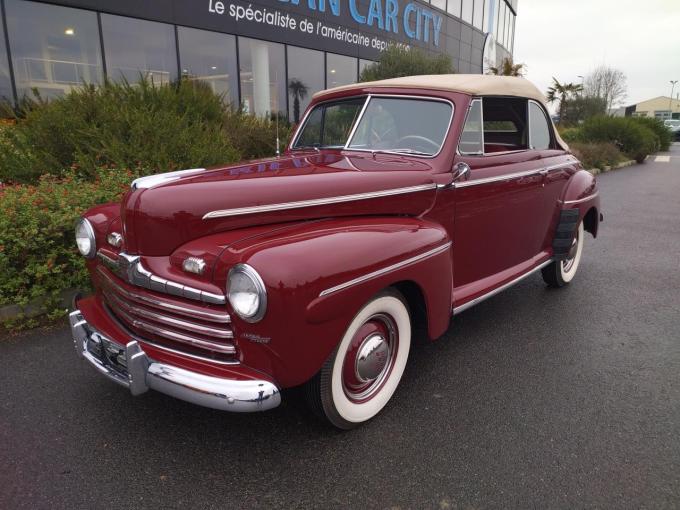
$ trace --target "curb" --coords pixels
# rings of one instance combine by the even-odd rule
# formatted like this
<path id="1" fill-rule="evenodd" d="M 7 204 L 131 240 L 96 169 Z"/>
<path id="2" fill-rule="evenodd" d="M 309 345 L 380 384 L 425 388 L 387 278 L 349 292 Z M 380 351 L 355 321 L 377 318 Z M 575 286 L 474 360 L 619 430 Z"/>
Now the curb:
<path id="1" fill-rule="evenodd" d="M 588 169 L 587 171 L 594 175 L 624 168 L 629 167 L 636 164 L 636 160 L 628 160 L 613 166 L 605 166 L 601 169 L 597 168 Z"/>

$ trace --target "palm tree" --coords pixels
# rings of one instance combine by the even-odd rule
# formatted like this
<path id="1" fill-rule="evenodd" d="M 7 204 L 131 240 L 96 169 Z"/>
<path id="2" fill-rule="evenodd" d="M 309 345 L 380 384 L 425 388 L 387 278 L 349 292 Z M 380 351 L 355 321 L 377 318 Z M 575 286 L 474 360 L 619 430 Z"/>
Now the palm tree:
<path id="1" fill-rule="evenodd" d="M 300 117 L 300 101 L 304 99 L 308 94 L 309 91 L 307 86 L 302 82 L 295 78 L 289 80 L 288 88 L 293 98 L 294 121 L 296 124 L 299 123 Z"/>
<path id="2" fill-rule="evenodd" d="M 519 77 L 523 77 L 526 72 L 526 64 L 522 63 L 515 64 L 512 57 L 507 57 L 502 60 L 501 65 L 495 66 L 489 65 L 488 74 L 495 75 L 508 76 Z"/>
<path id="3" fill-rule="evenodd" d="M 566 100 L 567 101 L 572 97 L 576 95 L 584 89 L 581 84 L 567 83 L 562 84 L 553 76 L 553 84 L 547 91 L 546 98 L 548 103 L 552 103 L 559 100 L 559 116 L 560 118 L 559 122 L 561 123 L 563 116 L 563 111 Z"/>

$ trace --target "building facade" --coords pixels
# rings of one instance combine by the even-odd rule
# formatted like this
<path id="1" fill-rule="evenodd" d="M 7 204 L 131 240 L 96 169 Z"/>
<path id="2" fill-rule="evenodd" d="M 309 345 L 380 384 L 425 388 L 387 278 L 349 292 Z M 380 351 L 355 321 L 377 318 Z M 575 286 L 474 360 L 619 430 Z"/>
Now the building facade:
<path id="1" fill-rule="evenodd" d="M 45 99 L 62 95 L 82 83 L 100 84 L 106 79 L 136 81 L 143 79 L 166 84 L 181 77 L 205 81 L 231 103 L 259 116 L 283 111 L 293 120 L 293 99 L 296 95 L 303 111 L 315 91 L 356 82 L 363 68 L 372 63 L 389 43 L 419 48 L 428 54 L 449 54 L 457 73 L 476 73 L 512 54 L 518 0 L 122 0 L 0 0 L 2 20 L 0 27 L 0 95 L 13 102 L 36 90 Z"/>
<path id="2" fill-rule="evenodd" d="M 673 99 L 667 96 L 661 96 L 625 107 L 625 116 L 638 116 L 658 118 L 662 120 L 675 119 L 680 119 L 680 98 Z"/>

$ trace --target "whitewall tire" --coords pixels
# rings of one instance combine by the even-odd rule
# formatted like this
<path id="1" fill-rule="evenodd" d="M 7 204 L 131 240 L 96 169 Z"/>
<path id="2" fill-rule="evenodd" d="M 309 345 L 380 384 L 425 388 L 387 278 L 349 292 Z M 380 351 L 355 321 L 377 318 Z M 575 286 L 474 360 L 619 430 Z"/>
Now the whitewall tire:
<path id="1" fill-rule="evenodd" d="M 574 277 L 578 269 L 582 255 L 584 240 L 584 225 L 581 221 L 576 232 L 566 259 L 560 261 L 556 261 L 543 268 L 542 273 L 544 279 L 547 284 L 552 287 L 561 287 L 570 283 Z"/>
<path id="2" fill-rule="evenodd" d="M 402 377 L 409 355 L 411 339 L 411 321 L 409 311 L 403 296 L 395 290 L 388 290 L 375 297 L 362 308 L 352 321 L 336 349 L 327 360 L 319 373 L 307 386 L 307 396 L 313 410 L 339 429 L 350 429 L 376 416 L 386 405 L 394 393 Z"/>

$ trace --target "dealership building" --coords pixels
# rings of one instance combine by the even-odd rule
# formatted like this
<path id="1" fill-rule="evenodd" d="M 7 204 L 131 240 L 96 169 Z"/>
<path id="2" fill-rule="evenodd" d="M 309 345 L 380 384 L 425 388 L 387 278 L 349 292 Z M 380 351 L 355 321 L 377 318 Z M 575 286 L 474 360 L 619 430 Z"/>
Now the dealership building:
<path id="1" fill-rule="evenodd" d="M 419 48 L 429 54 L 449 54 L 457 73 L 483 73 L 484 67 L 512 54 L 518 0 L 256 0 L 249 2 L 237 0 L 58 0 L 52 1 L 0 0 L 2 18 L 0 44 L 0 96 L 13 102 L 36 89 L 45 99 L 62 95 L 81 83 L 102 83 L 104 79 L 136 81 L 143 78 L 158 83 L 168 83 L 181 77 L 204 81 L 233 104 L 240 104 L 247 111 L 261 116 L 283 111 L 293 120 L 293 93 L 303 97 L 300 105 L 304 108 L 315 91 L 356 82 L 363 68 L 377 59 L 381 50 L 391 43 Z"/>

